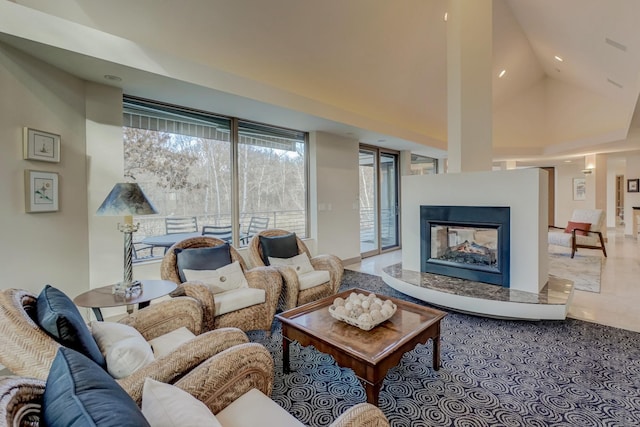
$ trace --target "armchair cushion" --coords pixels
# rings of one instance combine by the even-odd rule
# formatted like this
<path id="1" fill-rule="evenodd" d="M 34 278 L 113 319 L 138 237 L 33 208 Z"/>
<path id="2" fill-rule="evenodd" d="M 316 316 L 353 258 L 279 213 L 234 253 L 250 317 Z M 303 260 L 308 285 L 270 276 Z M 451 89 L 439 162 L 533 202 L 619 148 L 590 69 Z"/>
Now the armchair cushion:
<path id="1" fill-rule="evenodd" d="M 46 285 L 37 298 L 36 307 L 37 321 L 41 328 L 62 345 L 75 350 L 87 356 L 101 367 L 106 369 L 106 361 L 83 318 L 75 305 L 66 294 L 54 287 Z"/>
<path id="2" fill-rule="evenodd" d="M 195 336 L 187 327 L 182 327 L 168 333 L 155 338 L 149 341 L 153 351 L 154 356 L 158 358 L 170 353 L 188 341 L 194 338 Z"/>
<path id="3" fill-rule="evenodd" d="M 280 258 L 268 257 L 269 265 L 276 266 L 289 266 L 293 267 L 299 277 L 300 275 L 314 271 L 314 269 L 307 254 L 303 252 L 303 253 L 297 255 L 290 258 Z"/>
<path id="4" fill-rule="evenodd" d="M 106 360 L 107 370 L 111 376 L 118 379 L 127 377 L 137 370 L 151 363 L 154 359 L 154 354 L 150 345 L 136 329 L 128 325 L 112 322 L 92 322 L 91 327 L 92 333 L 100 349 Z"/>
<path id="5" fill-rule="evenodd" d="M 212 293 L 216 294 L 227 291 L 240 288 L 247 288 L 249 285 L 244 275 L 239 262 L 236 261 L 227 265 L 218 268 L 214 270 L 199 270 L 183 269 L 183 273 L 187 281 L 200 281 L 206 284 Z"/>
<path id="6" fill-rule="evenodd" d="M 259 235 L 259 240 L 262 250 L 262 259 L 265 265 L 269 266 L 269 257 L 278 258 L 290 258 L 298 255 L 298 249 L 296 236 L 295 232 L 278 236 L 267 236 Z"/>
<path id="7" fill-rule="evenodd" d="M 149 426 L 135 402 L 103 369 L 96 369 L 96 364 L 86 357 L 72 349 L 61 347 L 58 352 L 53 362 L 46 384 L 42 402 L 43 425 L 52 426 L 89 426 L 112 427 L 127 426 Z"/>
<path id="8" fill-rule="evenodd" d="M 226 243 L 221 245 L 213 247 L 193 248 L 186 249 L 176 248 L 174 250 L 177 260 L 178 273 L 182 282 L 187 281 L 183 273 L 183 269 L 198 270 L 214 270 L 232 263 L 229 243 Z"/>
<path id="9" fill-rule="evenodd" d="M 252 427 L 264 425 L 283 427 L 304 427 L 303 424 L 259 390 L 252 388 L 237 399 L 221 411 L 216 414 L 216 417 L 220 423 L 226 427 Z"/>
<path id="10" fill-rule="evenodd" d="M 264 289 L 250 288 L 241 288 L 217 294 L 216 295 L 214 300 L 215 308 L 215 316 L 217 316 L 228 313 L 257 304 L 263 304 L 266 300 L 266 293 Z"/>
<path id="11" fill-rule="evenodd" d="M 591 227 L 591 223 L 576 222 L 570 221 L 569 221 L 567 226 L 564 231 L 566 233 L 571 233 L 575 229 L 581 229 L 576 231 L 576 235 L 588 236 L 587 230 L 588 232 L 589 231 Z M 582 231 L 582 230 L 586 230 L 586 231 Z"/>
<path id="12" fill-rule="evenodd" d="M 142 401 L 142 413 L 152 427 L 180 427 L 188 425 L 197 426 L 222 427 L 222 426 L 206 405 L 188 393 L 175 386 L 163 383 L 147 378 L 144 383 Z"/>
<path id="13" fill-rule="evenodd" d="M 325 270 L 315 270 L 299 275 L 298 279 L 299 283 L 299 289 L 304 290 L 312 288 L 321 285 L 330 281 L 330 272 Z"/>

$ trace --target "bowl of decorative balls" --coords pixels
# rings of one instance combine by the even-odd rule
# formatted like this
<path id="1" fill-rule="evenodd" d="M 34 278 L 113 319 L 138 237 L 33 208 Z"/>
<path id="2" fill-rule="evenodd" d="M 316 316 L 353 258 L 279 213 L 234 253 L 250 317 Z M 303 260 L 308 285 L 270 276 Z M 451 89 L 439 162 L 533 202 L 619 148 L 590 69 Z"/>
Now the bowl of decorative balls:
<path id="1" fill-rule="evenodd" d="M 360 293 L 352 292 L 347 298 L 337 297 L 328 309 L 331 316 L 363 330 L 369 330 L 393 316 L 398 307 L 390 300 L 384 300 L 378 297 L 373 292 L 367 295 Z"/>

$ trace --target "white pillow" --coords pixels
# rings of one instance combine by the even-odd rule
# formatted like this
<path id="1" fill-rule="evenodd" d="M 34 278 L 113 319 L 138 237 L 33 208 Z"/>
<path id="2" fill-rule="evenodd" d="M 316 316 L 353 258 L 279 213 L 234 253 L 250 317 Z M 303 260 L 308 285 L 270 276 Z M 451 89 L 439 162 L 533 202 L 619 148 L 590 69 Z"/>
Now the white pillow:
<path id="1" fill-rule="evenodd" d="M 141 409 L 144 416 L 152 427 L 195 426 L 199 426 L 222 427 L 222 426 L 206 405 L 178 387 L 156 381 L 150 378 L 146 378 L 143 388 Z"/>
<path id="2" fill-rule="evenodd" d="M 314 269 L 307 254 L 304 252 L 300 254 L 290 258 L 278 258 L 268 257 L 270 265 L 275 266 L 292 266 L 298 275 L 298 276 L 309 272 L 314 271 Z"/>
<path id="3" fill-rule="evenodd" d="M 184 343 L 195 337 L 195 336 L 187 327 L 182 327 L 168 333 L 155 338 L 148 342 L 151 346 L 155 357 L 158 358 L 170 353 Z"/>
<path id="4" fill-rule="evenodd" d="M 112 322 L 97 322 L 93 321 L 91 325 L 92 334 L 105 358 L 109 374 L 115 378 L 123 378 L 128 376 L 137 370 L 149 364 L 155 359 L 151 347 L 140 333 L 133 327 L 123 324 Z"/>
<path id="5" fill-rule="evenodd" d="M 198 281 L 202 282 L 208 286 L 212 293 L 216 294 L 234 289 L 250 287 L 249 286 L 238 261 L 232 263 L 219 268 L 215 270 L 196 270 L 184 269 L 183 273 L 187 281 Z"/>

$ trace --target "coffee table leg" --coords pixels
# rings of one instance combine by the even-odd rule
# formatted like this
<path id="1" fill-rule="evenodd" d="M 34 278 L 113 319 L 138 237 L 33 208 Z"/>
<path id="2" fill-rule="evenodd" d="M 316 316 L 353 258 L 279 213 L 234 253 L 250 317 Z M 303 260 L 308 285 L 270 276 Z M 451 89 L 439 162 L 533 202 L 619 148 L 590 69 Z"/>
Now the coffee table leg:
<path id="1" fill-rule="evenodd" d="M 283 341 L 282 345 L 283 351 L 283 373 L 285 374 L 289 374 L 290 372 L 290 360 L 289 345 L 289 341 L 287 338 L 283 337 Z"/>
<path id="2" fill-rule="evenodd" d="M 435 371 L 439 370 L 441 361 L 440 358 L 440 335 L 433 337 L 432 342 L 433 340 L 433 367 Z"/>
<path id="3" fill-rule="evenodd" d="M 382 384 L 382 382 L 376 384 L 372 384 L 363 380 L 360 381 L 364 386 L 367 398 L 367 402 L 376 406 L 378 406 L 379 395 Z"/>

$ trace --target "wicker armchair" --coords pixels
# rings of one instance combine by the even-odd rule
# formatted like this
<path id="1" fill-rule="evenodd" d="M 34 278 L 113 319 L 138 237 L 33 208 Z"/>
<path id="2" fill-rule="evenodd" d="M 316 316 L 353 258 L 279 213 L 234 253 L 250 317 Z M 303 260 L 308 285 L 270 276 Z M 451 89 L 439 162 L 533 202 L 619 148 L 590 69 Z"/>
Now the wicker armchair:
<path id="1" fill-rule="evenodd" d="M 234 247 L 230 246 L 232 262 L 238 261 L 250 287 L 264 289 L 266 296 L 265 302 L 224 314 L 216 316 L 215 309 L 214 294 L 201 282 L 182 282 L 178 271 L 177 258 L 174 251 L 175 248 L 185 249 L 194 248 L 214 247 L 227 243 L 217 238 L 203 236 L 186 239 L 175 244 L 164 256 L 161 266 L 161 277 L 179 284 L 178 288 L 170 295 L 175 296 L 187 295 L 200 301 L 204 309 L 204 327 L 209 330 L 224 327 L 235 327 L 244 331 L 257 330 L 263 330 L 270 333 L 282 287 L 282 280 L 278 272 L 272 268 L 262 267 L 249 270 L 244 260 Z"/>
<path id="2" fill-rule="evenodd" d="M 149 377 L 165 383 L 172 383 L 192 370 L 213 355 L 235 345 L 248 342 L 246 335 L 241 330 L 228 328 L 201 334 L 202 328 L 202 307 L 195 299 L 186 297 L 164 301 L 131 314 L 120 321 L 137 329 L 147 341 L 184 326 L 198 336 L 167 355 L 159 358 L 127 377 L 117 380 L 124 390 L 139 403 L 145 378 Z M 16 375 L 34 377 L 42 380 L 46 379 L 60 344 L 51 337 L 34 321 L 37 296 L 25 290 L 15 289 L 5 289 L 0 291 L 0 337 L 3 344 L 0 347 L 0 362 Z"/>
<path id="3" fill-rule="evenodd" d="M 300 285 L 298 280 L 298 276 L 293 268 L 286 266 L 281 266 L 275 267 L 279 271 L 283 278 L 283 286 L 280 303 L 282 310 L 287 310 L 312 301 L 335 294 L 339 289 L 344 271 L 342 261 L 334 255 L 324 254 L 312 257 L 307 247 L 301 239 L 296 236 L 298 250 L 298 254 L 306 253 L 310 260 L 312 265 L 315 270 L 327 270 L 330 274 L 330 281 L 308 289 L 300 290 Z M 262 249 L 260 243 L 260 236 L 272 237 L 290 234 L 290 232 L 282 229 L 269 229 L 260 232 L 253 236 L 249 244 L 249 251 L 251 263 L 255 266 L 264 266 L 265 264 L 262 258 Z"/>
<path id="4" fill-rule="evenodd" d="M 273 361 L 270 354 L 263 345 L 255 343 L 247 343 L 234 346 L 212 357 L 180 379 L 174 385 L 186 391 L 206 404 L 213 413 L 217 415 L 246 392 L 254 388 L 269 396 L 272 390 L 274 370 Z M 45 386 L 45 381 L 37 379 L 20 377 L 0 377 L 0 425 L 21 425 L 38 426 L 40 419 L 40 402 Z M 349 409 L 330 426 L 335 427 L 379 427 L 389 426 L 387 419 L 377 407 L 367 403 L 361 403 Z M 263 424 L 270 425 L 269 420 L 265 419 Z"/>

